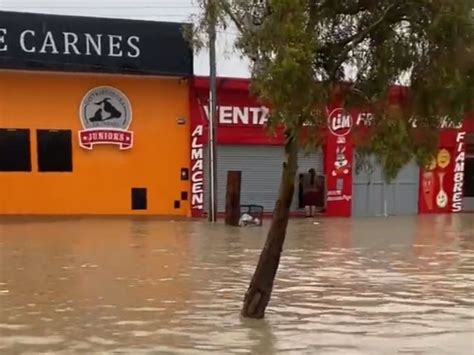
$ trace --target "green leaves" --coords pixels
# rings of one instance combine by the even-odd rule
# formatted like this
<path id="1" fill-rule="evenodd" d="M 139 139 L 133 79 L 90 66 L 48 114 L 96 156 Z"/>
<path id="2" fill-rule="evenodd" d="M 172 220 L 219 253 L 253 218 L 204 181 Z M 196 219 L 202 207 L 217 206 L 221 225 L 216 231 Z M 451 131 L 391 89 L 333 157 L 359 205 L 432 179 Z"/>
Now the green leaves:
<path id="1" fill-rule="evenodd" d="M 365 153 L 373 155 L 377 161 L 383 168 L 385 179 L 389 182 L 395 178 L 400 170 L 410 161 L 414 159 L 423 167 L 430 161 L 437 146 L 438 141 L 436 130 L 431 131 L 427 130 L 423 131 L 416 131 L 411 127 L 412 123 L 399 116 L 385 115 L 378 119 L 378 124 L 368 142 L 359 147 L 358 150 L 362 148 Z"/>
<path id="2" fill-rule="evenodd" d="M 430 159 L 437 147 L 437 131 L 443 121 L 456 124 L 474 107 L 474 49 L 473 0 L 413 0 L 405 1 L 383 0 L 215 0 L 199 0 L 203 10 L 201 21 L 197 21 L 197 33 L 206 29 L 210 3 L 217 12 L 220 26 L 227 26 L 233 23 L 240 32 L 235 47 L 252 60 L 252 92 L 273 109 L 269 123 L 270 129 L 280 126 L 298 133 L 304 124 L 311 124 L 315 138 L 310 137 L 301 142 L 306 146 L 318 145 L 321 140 L 319 127 L 326 125 L 325 108 L 332 103 L 335 93 L 334 89 L 344 83 L 343 105 L 349 109 L 357 107 L 371 107 L 375 116 L 373 135 L 358 148 L 362 155 L 374 155 L 384 168 L 387 180 L 395 177 L 401 167 L 413 158 L 422 166 Z M 410 87 L 404 100 L 395 109 L 389 87 L 401 83 Z M 417 128 L 413 127 L 411 121 L 416 121 Z"/>

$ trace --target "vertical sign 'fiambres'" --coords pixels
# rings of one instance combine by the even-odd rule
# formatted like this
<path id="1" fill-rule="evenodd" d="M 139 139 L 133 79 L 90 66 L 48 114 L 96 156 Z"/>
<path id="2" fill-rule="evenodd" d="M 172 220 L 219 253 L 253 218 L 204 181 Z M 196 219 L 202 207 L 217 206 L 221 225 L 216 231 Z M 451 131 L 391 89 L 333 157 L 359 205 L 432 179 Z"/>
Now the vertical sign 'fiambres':
<path id="1" fill-rule="evenodd" d="M 464 180 L 465 158 L 465 152 L 464 141 L 466 132 L 458 132 L 456 138 L 456 154 L 454 172 L 454 179 L 452 205 L 452 212 L 461 212 L 463 203 L 463 184 Z"/>

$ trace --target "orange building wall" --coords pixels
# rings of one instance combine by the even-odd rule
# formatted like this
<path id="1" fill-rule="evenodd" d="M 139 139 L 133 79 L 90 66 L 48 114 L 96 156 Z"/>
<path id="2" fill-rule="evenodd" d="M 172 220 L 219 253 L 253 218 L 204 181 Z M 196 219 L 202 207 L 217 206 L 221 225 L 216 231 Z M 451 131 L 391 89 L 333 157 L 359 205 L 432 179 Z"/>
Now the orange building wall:
<path id="1" fill-rule="evenodd" d="M 189 215 L 189 201 L 181 201 L 180 208 L 174 209 L 174 200 L 180 201 L 182 191 L 189 191 L 189 183 L 180 179 L 181 168 L 189 168 L 189 129 L 188 84 L 178 79 L 172 79 L 108 75 L 76 74 L 0 71 L 0 128 L 30 128 L 32 172 L 0 172 L 0 214 L 98 214 L 117 215 L 128 214 L 165 215 Z M 134 131 L 134 145 L 130 150 L 121 151 L 118 146 L 97 145 L 90 151 L 80 147 L 78 141 L 78 131 L 82 129 L 79 114 L 81 100 L 91 88 L 104 85 L 119 88 L 129 99 L 132 107 L 133 117 L 129 130 Z M 73 163 L 73 172 L 51 173 L 40 173 L 37 168 L 36 129 L 72 129 Z M 148 211 L 131 211 L 131 187 L 143 187 L 148 189 Z M 186 118 L 186 124 L 178 125 L 176 120 L 181 117 Z"/>

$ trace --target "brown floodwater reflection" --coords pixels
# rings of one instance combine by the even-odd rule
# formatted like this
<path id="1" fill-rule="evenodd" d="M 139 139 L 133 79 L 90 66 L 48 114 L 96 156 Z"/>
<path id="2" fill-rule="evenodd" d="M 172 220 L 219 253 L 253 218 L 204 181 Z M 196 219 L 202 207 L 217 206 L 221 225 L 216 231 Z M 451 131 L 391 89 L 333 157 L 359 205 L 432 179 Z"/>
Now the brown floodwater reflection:
<path id="1" fill-rule="evenodd" d="M 264 321 L 252 321 L 239 319 L 241 301 L 264 241 L 268 220 L 263 228 L 229 228 L 222 225 L 211 226 L 204 222 L 114 218 L 6 218 L 0 219 L 0 354 L 10 354 L 46 352 L 50 354 L 100 353 L 155 354 L 228 354 L 233 353 L 264 354 L 474 354 L 474 215 L 452 216 L 401 217 L 368 219 L 320 219 L 316 225 L 312 220 L 295 220 L 291 222 L 273 297 Z"/>

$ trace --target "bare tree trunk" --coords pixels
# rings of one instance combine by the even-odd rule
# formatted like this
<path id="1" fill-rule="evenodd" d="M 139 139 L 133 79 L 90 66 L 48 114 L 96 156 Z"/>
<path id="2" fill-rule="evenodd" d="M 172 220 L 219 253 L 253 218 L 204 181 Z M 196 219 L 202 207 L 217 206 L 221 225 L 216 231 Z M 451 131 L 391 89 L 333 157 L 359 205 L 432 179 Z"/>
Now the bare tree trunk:
<path id="1" fill-rule="evenodd" d="M 285 239 L 291 205 L 294 193 L 294 186 L 297 169 L 298 151 L 298 143 L 296 137 L 286 138 L 285 147 L 286 160 L 283 165 L 283 170 L 278 199 L 276 203 L 273 217 L 264 248 L 260 256 L 259 261 L 248 289 L 245 296 L 243 307 L 241 313 L 243 317 L 260 319 L 264 317 L 266 308 L 269 302 Z"/>

